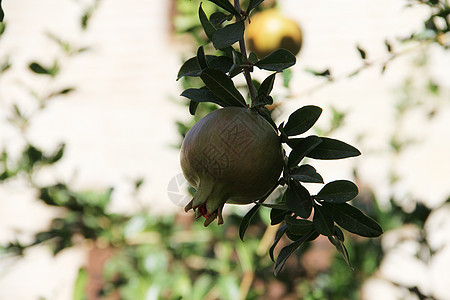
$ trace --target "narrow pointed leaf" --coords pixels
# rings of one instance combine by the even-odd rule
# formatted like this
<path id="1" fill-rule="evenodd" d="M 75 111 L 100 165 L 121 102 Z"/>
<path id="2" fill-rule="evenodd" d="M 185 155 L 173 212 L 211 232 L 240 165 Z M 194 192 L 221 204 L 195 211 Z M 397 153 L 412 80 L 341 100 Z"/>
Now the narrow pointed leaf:
<path id="1" fill-rule="evenodd" d="M 286 124 L 284 128 L 285 132 L 288 136 L 292 136 L 299 135 L 305 132 L 311 128 L 316 122 L 322 113 L 322 109 L 319 107 L 311 105 L 307 106 L 304 106 L 298 109 L 290 115 Z"/>
<path id="2" fill-rule="evenodd" d="M 230 0 L 209 0 L 209 1 L 214 3 L 220 7 L 236 16 L 239 16 L 239 13 L 235 8 L 229 1 Z"/>
<path id="3" fill-rule="evenodd" d="M 337 250 L 343 257 L 345 261 L 351 270 L 353 271 L 353 267 L 351 265 L 349 257 L 348 252 L 342 240 L 334 236 L 328 236 L 329 241 L 334 245 Z"/>
<path id="4" fill-rule="evenodd" d="M 320 174 L 316 172 L 315 168 L 310 165 L 306 164 L 304 164 L 290 170 L 288 177 L 301 182 L 316 183 L 322 183 L 324 182 L 322 177 Z"/>
<path id="5" fill-rule="evenodd" d="M 242 39 L 243 39 L 245 27 L 243 20 L 230 24 L 224 27 L 217 30 L 212 37 L 211 41 L 216 49 L 222 49 L 230 46 Z"/>
<path id="6" fill-rule="evenodd" d="M 353 199 L 358 195 L 358 188 L 353 182 L 346 180 L 337 180 L 332 182 L 327 183 L 319 192 L 316 196 L 317 198 L 326 202 L 333 203 L 344 203 Z"/>
<path id="7" fill-rule="evenodd" d="M 216 29 L 213 24 L 209 21 L 207 16 L 202 8 L 202 3 L 200 3 L 199 10 L 198 14 L 199 14 L 200 23 L 201 23 L 203 29 L 209 40 L 212 40 L 212 38 L 214 34 L 216 31 Z"/>
<path id="8" fill-rule="evenodd" d="M 210 67 L 210 68 L 218 70 L 226 74 L 230 69 L 232 65 L 232 61 L 229 57 L 223 56 L 206 55 L 207 63 Z M 198 63 L 197 57 L 193 57 L 184 62 L 184 63 L 180 69 L 177 76 L 177 80 L 185 76 L 197 77 L 202 70 Z"/>
<path id="9" fill-rule="evenodd" d="M 198 89 L 194 88 L 191 88 L 186 90 L 182 92 L 181 96 L 185 97 L 191 100 L 192 101 L 200 103 L 201 102 L 208 102 L 215 103 L 223 107 L 227 107 L 232 105 L 230 105 L 219 98 L 214 94 L 207 88 L 203 87 Z"/>
<path id="10" fill-rule="evenodd" d="M 290 153 L 288 159 L 288 167 L 294 167 L 298 165 L 305 156 L 308 156 L 308 154 L 321 144 L 322 140 L 323 139 L 316 136 L 307 136 L 309 137 L 294 139 L 296 140 L 294 144 L 295 144 L 293 149 Z"/>
<path id="11" fill-rule="evenodd" d="M 215 27 L 220 25 L 225 21 L 229 19 L 229 15 L 226 14 L 222 12 L 213 12 L 215 13 L 211 14 L 209 21 L 210 19 L 210 21 Z"/>
<path id="12" fill-rule="evenodd" d="M 276 73 L 273 73 L 264 80 L 260 86 L 258 90 L 258 97 L 263 96 L 269 96 L 273 88 L 274 83 L 275 79 Z"/>
<path id="13" fill-rule="evenodd" d="M 250 14 L 251 11 L 261 4 L 264 0 L 250 0 L 249 3 L 249 4 L 246 11 L 247 15 Z"/>
<path id="14" fill-rule="evenodd" d="M 313 222 L 303 219 L 297 219 L 296 217 L 290 216 L 285 216 L 284 220 L 287 227 L 289 231 L 293 234 L 302 236 L 308 233 L 312 230 L 314 229 Z"/>
<path id="15" fill-rule="evenodd" d="M 51 74 L 50 70 L 44 67 L 38 63 L 34 62 L 32 63 L 30 63 L 29 66 L 30 70 L 31 70 L 35 73 L 40 74 L 51 75 Z"/>
<path id="16" fill-rule="evenodd" d="M 287 230 L 287 226 L 285 225 L 284 225 L 280 227 L 276 233 L 273 244 L 272 245 L 269 250 L 269 254 L 272 261 L 275 262 L 274 255 L 274 250 L 276 246 L 283 236 Z"/>
<path id="17" fill-rule="evenodd" d="M 309 236 L 313 234 L 312 230 L 310 233 L 304 236 L 300 239 L 283 248 L 280 252 L 276 260 L 274 267 L 274 275 L 277 276 L 282 269 L 290 255 L 298 249 L 309 237 Z"/>
<path id="18" fill-rule="evenodd" d="M 313 221 L 315 230 L 319 233 L 326 236 L 332 236 L 334 233 L 334 221 L 332 215 L 328 212 L 326 208 L 315 204 L 314 209 L 314 214 Z"/>
<path id="19" fill-rule="evenodd" d="M 220 71 L 209 68 L 204 70 L 200 74 L 201 78 L 210 91 L 214 93 L 218 97 L 223 100 L 223 102 L 228 104 L 228 106 L 246 106 L 244 98 L 236 88 L 233 82 L 227 75 Z"/>
<path id="20" fill-rule="evenodd" d="M 303 218 L 308 218 L 311 214 L 313 203 L 312 198 L 307 189 L 300 184 L 300 183 L 296 181 L 289 182 L 289 186 L 285 193 L 286 203 L 290 210 L 294 212 L 297 215 Z"/>
<path id="21" fill-rule="evenodd" d="M 251 220 L 258 210 L 260 206 L 259 205 L 255 205 L 250 211 L 248 211 L 246 215 L 242 218 L 239 228 L 239 235 L 241 240 L 244 241 L 244 236 L 247 229 L 249 225 Z"/>
<path id="22" fill-rule="evenodd" d="M 195 115 L 195 113 L 199 104 L 199 102 L 196 102 L 191 100 L 189 104 L 189 112 L 191 115 Z"/>
<path id="23" fill-rule="evenodd" d="M 259 68 L 265 70 L 279 72 L 292 66 L 296 63 L 296 59 L 294 55 L 290 51 L 283 49 L 278 49 L 267 56 L 263 58 L 254 64 Z"/>
<path id="24" fill-rule="evenodd" d="M 310 152 L 306 156 L 311 158 L 318 159 L 328 160 L 333 159 L 340 159 L 358 156 L 362 153 L 359 150 L 352 146 L 346 143 L 339 140 L 333 139 L 331 138 L 321 137 L 322 143 L 316 147 Z"/>
<path id="25" fill-rule="evenodd" d="M 197 51 L 197 61 L 199 66 L 201 70 L 205 69 L 209 67 L 208 65 L 206 56 L 204 50 L 203 46 L 200 46 Z"/>
<path id="26" fill-rule="evenodd" d="M 378 223 L 374 220 L 362 212 L 358 209 L 346 203 L 337 204 L 333 204 L 324 202 L 324 206 L 328 208 L 329 211 L 332 215 L 336 223 L 348 231 L 364 237 L 378 237 L 383 233 L 382 229 Z"/>

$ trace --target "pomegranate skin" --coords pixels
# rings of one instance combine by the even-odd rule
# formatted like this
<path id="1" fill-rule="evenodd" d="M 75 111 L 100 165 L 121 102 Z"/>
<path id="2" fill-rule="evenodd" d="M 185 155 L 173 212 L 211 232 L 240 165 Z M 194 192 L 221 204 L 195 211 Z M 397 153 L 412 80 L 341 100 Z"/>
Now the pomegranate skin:
<path id="1" fill-rule="evenodd" d="M 225 203 L 236 204 L 248 204 L 260 199 L 270 191 L 277 183 L 283 167 L 283 152 L 279 136 L 274 128 L 261 116 L 255 111 L 249 108 L 229 107 L 219 109 L 212 112 L 197 122 L 188 132 L 182 144 L 180 158 L 181 168 L 186 179 L 197 191 L 192 200 L 185 208 L 186 212 L 193 208 L 197 216 L 202 215 L 206 217 L 205 226 L 207 226 L 218 216 L 219 224 L 223 223 L 221 212 Z"/>

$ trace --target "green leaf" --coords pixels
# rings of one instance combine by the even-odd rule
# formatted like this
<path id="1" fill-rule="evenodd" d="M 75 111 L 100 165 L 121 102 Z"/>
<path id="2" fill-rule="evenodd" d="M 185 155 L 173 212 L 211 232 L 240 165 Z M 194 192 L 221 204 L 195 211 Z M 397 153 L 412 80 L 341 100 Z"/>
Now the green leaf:
<path id="1" fill-rule="evenodd" d="M 217 30 L 212 37 L 211 41 L 216 49 L 222 49 L 228 47 L 232 45 L 243 38 L 245 29 L 244 20 L 242 20 L 235 23 L 230 24 L 224 27 Z"/>
<path id="2" fill-rule="evenodd" d="M 249 3 L 248 8 L 247 6 L 246 14 L 249 15 L 251 11 L 261 4 L 264 0 L 250 0 Z"/>
<path id="3" fill-rule="evenodd" d="M 329 241 L 334 245 L 337 250 L 343 257 L 345 261 L 351 270 L 353 271 L 353 267 L 351 266 L 349 257 L 348 252 L 342 240 L 334 236 L 328 236 Z"/>
<path id="4" fill-rule="evenodd" d="M 236 16 L 237 16 L 241 15 L 239 13 L 229 1 L 230 0 L 207 0 L 214 3 L 220 7 Z"/>
<path id="5" fill-rule="evenodd" d="M 229 103 L 225 102 L 221 99 L 219 98 L 206 87 L 203 87 L 198 89 L 194 88 L 191 88 L 186 90 L 182 92 L 181 96 L 185 97 L 191 100 L 192 101 L 200 103 L 201 102 L 209 102 L 217 104 L 223 107 L 225 107 L 234 106 Z"/>
<path id="6" fill-rule="evenodd" d="M 273 88 L 274 83 L 275 79 L 276 73 L 274 73 L 270 75 L 263 81 L 258 90 L 257 96 L 259 97 L 264 96 L 269 96 Z"/>
<path id="7" fill-rule="evenodd" d="M 195 115 L 196 110 L 199 104 L 199 102 L 196 102 L 191 100 L 189 104 L 189 111 L 191 115 Z"/>
<path id="8" fill-rule="evenodd" d="M 270 212 L 271 225 L 276 225 L 282 222 L 287 214 L 290 213 L 288 210 L 283 209 L 279 209 L 273 208 Z"/>
<path id="9" fill-rule="evenodd" d="M 73 294 L 73 300 L 85 300 L 86 298 L 85 293 L 86 295 L 86 289 L 88 282 L 89 278 L 87 270 L 84 268 L 80 268 L 78 272 L 78 275 L 75 282 Z"/>
<path id="10" fill-rule="evenodd" d="M 382 229 L 378 223 L 374 220 L 366 215 L 358 209 L 346 203 L 341 203 L 337 204 L 324 202 L 323 205 L 329 209 L 328 211 L 331 213 L 336 223 L 348 231 L 364 237 L 378 237 L 383 233 Z"/>
<path id="11" fill-rule="evenodd" d="M 322 183 L 324 182 L 322 176 L 318 173 L 316 172 L 315 168 L 310 165 L 306 164 L 296 167 L 292 168 L 289 172 L 288 176 L 287 177 L 301 182 L 316 183 Z"/>
<path id="12" fill-rule="evenodd" d="M 242 219 L 239 228 L 239 235 L 241 240 L 244 241 L 244 236 L 247 229 L 249 225 L 251 220 L 258 210 L 260 206 L 261 205 L 254 205 L 251 210 L 247 212 L 247 213 Z"/>
<path id="13" fill-rule="evenodd" d="M 311 158 L 318 159 L 328 160 L 335 159 L 340 159 L 358 156 L 362 153 L 359 150 L 352 146 L 346 143 L 339 140 L 333 139 L 331 138 L 321 137 L 322 143 L 316 147 L 310 152 L 306 156 Z"/>
<path id="14" fill-rule="evenodd" d="M 229 20 L 230 15 L 228 15 L 222 12 L 215 12 L 211 14 L 210 19 L 209 19 L 213 26 L 214 25 L 216 27 L 221 25 L 221 24 L 227 20 Z"/>
<path id="15" fill-rule="evenodd" d="M 197 61 L 199 66 L 201 70 L 203 70 L 209 67 L 208 65 L 206 56 L 204 50 L 203 46 L 200 46 L 197 51 Z"/>
<path id="16" fill-rule="evenodd" d="M 313 204 L 312 198 L 310 194 L 306 188 L 302 186 L 299 182 L 295 181 L 289 181 L 288 188 L 285 193 L 286 203 L 289 209 L 299 216 L 306 219 L 310 216 L 312 210 Z"/>
<path id="17" fill-rule="evenodd" d="M 274 275 L 277 276 L 282 269 L 290 255 L 298 249 L 314 232 L 313 229 L 309 234 L 305 235 L 300 239 L 283 248 L 280 252 L 276 260 L 274 267 Z"/>
<path id="18" fill-rule="evenodd" d="M 257 56 L 254 52 L 250 52 L 249 56 L 248 57 L 249 62 L 253 64 L 254 64 L 258 61 L 258 57 Z"/>
<path id="19" fill-rule="evenodd" d="M 287 226 L 285 224 L 279 228 L 276 233 L 273 244 L 272 245 L 269 250 L 269 254 L 272 261 L 275 262 L 274 255 L 274 250 L 276 246 L 281 239 L 284 234 L 285 234 L 287 230 Z"/>
<path id="20" fill-rule="evenodd" d="M 316 76 L 326 77 L 329 81 L 333 81 L 333 79 L 331 75 L 331 71 L 328 69 L 327 69 L 323 71 L 317 71 L 310 69 L 306 69 L 305 71 L 310 73 Z"/>
<path id="21" fill-rule="evenodd" d="M 34 62 L 29 64 L 29 68 L 34 72 L 38 74 L 52 75 L 51 74 L 49 70 L 49 69 L 43 67 L 43 66 L 36 62 Z"/>
<path id="22" fill-rule="evenodd" d="M 317 147 L 321 144 L 322 140 L 323 139 L 313 135 L 305 138 L 301 138 L 295 139 L 294 143 L 290 143 L 294 145 L 294 147 L 290 153 L 288 159 L 288 167 L 294 167 L 299 164 L 301 160 Z"/>
<path id="23" fill-rule="evenodd" d="M 314 125 L 322 113 L 322 109 L 319 107 L 311 105 L 308 106 L 304 106 L 298 109 L 290 115 L 286 124 L 284 127 L 285 132 L 288 136 L 292 136 L 299 135 L 306 132 L 308 130 Z"/>
<path id="24" fill-rule="evenodd" d="M 327 210 L 324 206 L 315 205 L 314 208 L 314 212 L 313 221 L 315 230 L 319 233 L 326 236 L 332 236 L 334 232 L 334 221 L 332 216 Z"/>
<path id="25" fill-rule="evenodd" d="M 299 219 L 295 217 L 291 216 L 285 216 L 284 220 L 287 227 L 292 234 L 298 235 L 302 236 L 308 233 L 312 230 L 314 229 L 313 224 L 311 221 L 303 219 Z"/>
<path id="26" fill-rule="evenodd" d="M 358 188 L 353 182 L 346 180 L 338 180 L 331 182 L 327 183 L 319 192 L 316 196 L 316 198 L 330 203 L 344 203 L 353 199 L 358 195 Z"/>
<path id="27" fill-rule="evenodd" d="M 278 49 L 267 56 L 263 58 L 254 64 L 259 68 L 270 71 L 280 72 L 284 69 L 286 69 L 292 66 L 296 63 L 296 59 L 294 55 L 290 51 L 283 49 Z"/>
<path id="28" fill-rule="evenodd" d="M 207 63 L 210 67 L 210 68 L 218 70 L 224 73 L 228 72 L 233 64 L 231 58 L 226 56 L 222 56 L 206 55 Z M 185 62 L 180 69 L 177 76 L 177 80 L 185 76 L 197 77 L 202 70 L 199 65 L 197 57 L 192 57 Z"/>
<path id="29" fill-rule="evenodd" d="M 365 50 L 363 50 L 358 44 L 356 47 L 362 59 L 364 60 L 368 57 L 366 57 L 366 53 Z"/>
<path id="30" fill-rule="evenodd" d="M 207 16 L 202 8 L 202 3 L 200 3 L 199 10 L 198 12 L 200 21 L 201 24 L 203 29 L 209 40 L 212 40 L 212 38 L 214 34 L 216 31 L 216 29 L 213 24 L 209 21 Z"/>
<path id="31" fill-rule="evenodd" d="M 241 106 L 246 107 L 245 100 L 238 90 L 235 87 L 233 82 L 227 75 L 220 71 L 209 68 L 207 68 L 200 73 L 200 77 L 211 92 L 212 92 L 230 106 Z"/>

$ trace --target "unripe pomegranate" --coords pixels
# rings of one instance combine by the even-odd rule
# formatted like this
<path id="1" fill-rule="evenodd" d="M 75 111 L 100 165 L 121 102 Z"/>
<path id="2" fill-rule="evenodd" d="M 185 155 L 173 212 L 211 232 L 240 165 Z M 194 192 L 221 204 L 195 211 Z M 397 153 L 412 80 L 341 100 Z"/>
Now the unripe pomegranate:
<path id="1" fill-rule="evenodd" d="M 280 139 L 275 130 L 260 114 L 249 108 L 229 107 L 216 110 L 201 119 L 188 131 L 182 145 L 180 158 L 182 170 L 187 181 L 197 190 L 191 202 L 185 208 L 186 212 L 193 208 L 197 217 L 203 215 L 206 219 L 204 225 L 207 226 L 217 217 L 219 225 L 223 223 L 222 210 L 225 203 L 238 204 L 249 204 L 261 198 L 271 190 L 277 183 L 283 167 L 283 152 Z"/>

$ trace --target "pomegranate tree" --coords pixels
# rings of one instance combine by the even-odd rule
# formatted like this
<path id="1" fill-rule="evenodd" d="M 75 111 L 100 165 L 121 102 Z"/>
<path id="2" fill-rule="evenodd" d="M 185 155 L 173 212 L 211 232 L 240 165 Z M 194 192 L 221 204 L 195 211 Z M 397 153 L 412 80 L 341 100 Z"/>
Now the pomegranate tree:
<path id="1" fill-rule="evenodd" d="M 203 102 L 212 102 L 221 107 L 200 119 L 187 133 L 181 148 L 181 166 L 186 179 L 196 190 L 194 197 L 185 208 L 186 212 L 193 209 L 197 217 L 205 216 L 205 227 L 218 217 L 218 224 L 223 224 L 222 210 L 225 204 L 255 204 L 243 218 L 240 225 L 239 234 L 242 240 L 253 215 L 263 206 L 270 208 L 271 225 L 280 225 L 269 253 L 273 260 L 274 249 L 285 234 L 292 242 L 281 250 L 275 262 L 275 275 L 281 270 L 288 257 L 305 242 L 314 240 L 320 235 L 326 236 L 348 263 L 348 254 L 343 242 L 345 238 L 341 228 L 364 237 L 377 237 L 383 232 L 378 223 L 356 208 L 347 203 L 358 195 L 358 187 L 349 180 L 338 180 L 326 183 L 316 195 L 310 193 L 303 183 L 325 184 L 323 178 L 311 165 L 303 163 L 304 158 L 328 160 L 359 156 L 360 152 L 354 147 L 346 143 L 332 138 L 313 135 L 300 137 L 312 127 L 321 115 L 322 109 L 313 105 L 303 106 L 291 113 L 287 121 L 276 124 L 271 116 L 273 100 L 271 94 L 277 74 L 295 64 L 295 55 L 286 49 L 278 49 L 260 59 L 253 53 L 247 55 L 244 37 L 245 25 L 252 12 L 263 0 L 250 0 L 244 12 L 238 0 L 234 0 L 234 5 L 228 0 L 209 0 L 221 8 L 208 17 L 200 5 L 198 17 L 206 35 L 212 43 L 198 48 L 196 55 L 185 62 L 180 69 L 177 77 L 198 77 L 204 85 L 198 88 L 187 88 L 181 95 L 189 99 L 189 112 L 195 116 L 198 105 Z M 255 81 L 250 75 L 254 68 L 271 72 L 262 82 Z M 271 203 L 264 202 L 278 186 L 285 186 L 282 197 Z M 246 84 L 247 97 L 242 94 L 243 88 L 237 88 L 233 80 L 238 74 L 243 74 Z M 206 55 L 205 50 L 214 48 L 214 55 Z"/>

